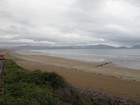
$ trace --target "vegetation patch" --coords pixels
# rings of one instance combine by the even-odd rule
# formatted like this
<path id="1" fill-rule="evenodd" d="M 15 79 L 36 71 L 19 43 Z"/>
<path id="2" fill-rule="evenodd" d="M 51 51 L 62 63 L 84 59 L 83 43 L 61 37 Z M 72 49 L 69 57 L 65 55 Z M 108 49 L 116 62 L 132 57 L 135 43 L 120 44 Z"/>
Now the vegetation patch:
<path id="1" fill-rule="evenodd" d="M 6 68 L 4 72 L 4 92 L 5 90 L 4 96 L 1 96 L 0 99 L 0 105 L 108 105 L 108 102 L 103 100 L 102 101 L 98 99 L 96 100 L 90 98 L 88 94 L 88 96 L 86 96 L 88 92 L 86 91 L 82 91 L 78 89 L 74 88 L 67 84 L 63 78 L 57 74 L 53 72 L 42 72 L 38 70 L 32 71 L 25 70 L 25 69 L 17 65 L 14 61 L 10 60 L 6 60 L 5 62 L 5 66 Z"/>

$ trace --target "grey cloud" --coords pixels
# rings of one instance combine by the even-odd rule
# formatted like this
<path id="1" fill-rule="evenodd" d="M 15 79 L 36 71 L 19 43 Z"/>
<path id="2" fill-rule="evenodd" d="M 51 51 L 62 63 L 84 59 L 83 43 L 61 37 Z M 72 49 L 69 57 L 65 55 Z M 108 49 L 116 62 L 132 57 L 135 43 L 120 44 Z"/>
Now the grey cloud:
<path id="1" fill-rule="evenodd" d="M 138 0 L 80 0 L 59 0 L 61 1 L 55 0 L 50 1 L 48 0 L 21 0 L 19 1 L 15 0 L 9 1 L 11 0 L 1 0 L 0 3 L 0 34 L 1 40 L 0 38 L 0 43 L 11 44 L 11 43 L 28 44 L 32 43 L 37 44 L 65 44 L 69 45 L 82 44 L 87 44 L 106 43 L 110 44 L 112 43 L 120 45 L 120 44 L 127 45 L 132 45 L 139 44 L 140 40 L 140 30 L 139 32 L 140 26 L 140 12 L 139 14 L 140 9 Z M 117 9 L 122 10 L 123 11 L 118 11 Z"/>

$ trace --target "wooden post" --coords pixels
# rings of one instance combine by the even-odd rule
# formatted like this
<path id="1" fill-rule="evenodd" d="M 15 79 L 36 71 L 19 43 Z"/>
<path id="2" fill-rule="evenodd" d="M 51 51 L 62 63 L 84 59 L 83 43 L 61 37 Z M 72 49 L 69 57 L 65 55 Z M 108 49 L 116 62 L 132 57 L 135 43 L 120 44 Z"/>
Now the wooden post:
<path id="1" fill-rule="evenodd" d="M 4 84 L 4 72 L 3 74 L 4 66 L 4 55 L 1 55 L 0 53 L 0 95 L 4 95 L 4 86 L 3 88 Z"/>

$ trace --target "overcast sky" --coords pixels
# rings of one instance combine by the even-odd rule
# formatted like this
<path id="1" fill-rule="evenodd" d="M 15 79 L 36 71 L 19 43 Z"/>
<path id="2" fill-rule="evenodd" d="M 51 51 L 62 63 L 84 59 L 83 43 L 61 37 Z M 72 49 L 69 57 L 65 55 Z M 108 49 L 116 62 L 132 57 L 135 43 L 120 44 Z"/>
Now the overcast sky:
<path id="1" fill-rule="evenodd" d="M 104 44 L 116 46 L 124 45 L 129 46 L 133 45 L 140 44 L 140 0 L 0 0 L 0 46 L 27 45 L 72 45 L 95 44 Z"/>

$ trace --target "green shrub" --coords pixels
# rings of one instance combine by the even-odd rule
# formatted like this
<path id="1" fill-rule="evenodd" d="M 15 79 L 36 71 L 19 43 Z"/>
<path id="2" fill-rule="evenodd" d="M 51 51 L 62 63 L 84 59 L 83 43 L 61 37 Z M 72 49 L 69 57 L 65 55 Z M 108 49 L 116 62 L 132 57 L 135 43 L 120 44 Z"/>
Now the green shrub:
<path id="1" fill-rule="evenodd" d="M 2 97 L 0 97 L 0 105 L 104 105 L 103 102 L 100 104 L 100 102 L 92 102 L 91 100 L 77 92 L 74 89 L 70 88 L 62 77 L 53 72 L 47 73 L 49 72 L 42 72 L 38 70 L 32 71 L 28 71 L 21 67 L 11 60 L 6 60 L 6 69 L 4 72 L 5 76 L 4 77 L 5 84 L 4 87 L 5 91 L 5 95 Z"/>
<path id="2" fill-rule="evenodd" d="M 43 79 L 44 80 L 48 82 L 54 89 L 63 88 L 66 86 L 66 83 L 62 77 L 53 72 L 49 73 L 43 73 L 42 77 Z"/>
<path id="3" fill-rule="evenodd" d="M 8 105 L 68 105 L 57 97 L 56 96 L 52 91 L 48 91 L 47 86 L 48 88 L 48 85 L 52 86 L 52 88 L 63 86 L 60 84 L 63 80 L 62 81 L 62 77 L 60 80 L 58 75 L 57 77 L 57 74 L 53 75 L 55 73 L 45 73 L 38 70 L 32 72 L 25 70 L 19 66 L 14 62 L 11 60 L 6 60 L 6 70 L 4 71 L 5 73 L 5 86 L 4 84 L 5 93 L 4 97 L 1 97 L 0 100 L 0 105 Z M 53 84 L 57 82 L 57 86 Z M 56 81 L 55 79 L 56 77 Z M 61 80 L 61 82 L 59 81 Z M 59 85 L 61 86 L 58 86 Z"/>

